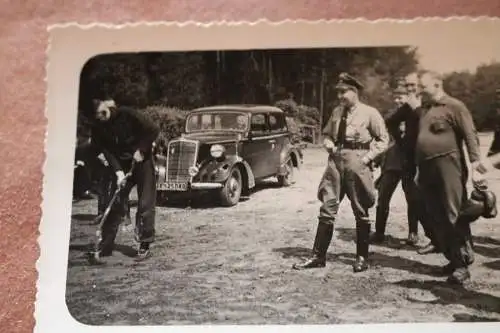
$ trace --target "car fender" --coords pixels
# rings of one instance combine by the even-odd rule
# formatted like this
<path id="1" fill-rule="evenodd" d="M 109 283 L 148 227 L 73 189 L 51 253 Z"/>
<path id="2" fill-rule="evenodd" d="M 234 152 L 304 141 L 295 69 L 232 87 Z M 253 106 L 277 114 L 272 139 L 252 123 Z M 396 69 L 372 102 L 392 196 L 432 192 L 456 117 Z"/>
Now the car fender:
<path id="1" fill-rule="evenodd" d="M 228 179 L 231 170 L 234 166 L 238 166 L 242 172 L 243 183 L 243 187 L 248 190 L 253 188 L 255 185 L 255 180 L 252 169 L 248 163 L 239 156 L 233 155 L 227 157 L 221 161 L 213 159 L 209 162 L 201 166 L 197 176 L 195 176 L 195 180 L 223 183 Z"/>
<path id="2" fill-rule="evenodd" d="M 291 144 L 287 144 L 281 152 L 280 155 L 280 161 L 279 174 L 284 174 L 282 173 L 286 172 L 285 167 L 288 162 L 288 161 L 290 157 L 295 168 L 299 169 L 301 165 L 303 162 L 302 158 L 302 154 L 300 153 L 299 149 Z"/>

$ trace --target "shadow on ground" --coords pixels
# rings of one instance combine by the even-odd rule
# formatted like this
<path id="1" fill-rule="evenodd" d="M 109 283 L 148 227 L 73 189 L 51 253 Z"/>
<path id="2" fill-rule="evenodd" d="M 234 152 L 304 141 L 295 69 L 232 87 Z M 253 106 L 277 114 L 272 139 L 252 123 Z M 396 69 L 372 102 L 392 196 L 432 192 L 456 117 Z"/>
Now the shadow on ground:
<path id="1" fill-rule="evenodd" d="M 493 238 L 485 236 L 473 236 L 473 242 L 476 244 L 496 245 L 500 246 L 500 240 Z"/>
<path id="2" fill-rule="evenodd" d="M 456 313 L 458 314 L 453 314 L 454 322 L 497 322 L 498 320 L 491 318 L 484 317 L 473 315 L 462 313 Z"/>
<path id="3" fill-rule="evenodd" d="M 484 266 L 489 268 L 492 269 L 496 270 L 500 270 L 500 260 L 495 260 L 497 261 L 488 262 L 483 264 Z"/>
<path id="4" fill-rule="evenodd" d="M 281 248 L 277 248 L 273 249 L 273 252 L 282 253 L 282 257 L 283 259 L 294 258 L 301 260 L 309 258 L 312 254 L 312 252 L 311 248 L 295 247 L 285 247 Z M 332 262 L 337 260 L 337 255 L 331 253 L 327 253 L 326 257 L 326 261 L 328 262 Z"/>
<path id="5" fill-rule="evenodd" d="M 405 249 L 411 250 L 416 248 L 416 247 L 406 244 L 406 239 L 398 238 L 394 237 L 390 235 L 386 235 L 384 242 L 379 244 L 371 244 L 371 246 L 381 247 L 385 247 L 391 249 L 398 249 L 396 250 Z M 340 227 L 336 229 L 337 238 L 343 241 L 350 242 L 354 242 L 356 239 L 356 230 L 353 228 L 346 228 Z"/>
<path id="6" fill-rule="evenodd" d="M 383 267 L 407 271 L 413 273 L 436 277 L 441 276 L 441 266 L 425 264 L 420 262 L 396 256 L 391 256 L 379 253 L 371 253 L 369 259 L 370 265 L 374 267 Z M 300 259 L 304 259 L 310 257 L 312 253 L 310 248 L 296 247 L 285 247 L 281 248 L 277 248 L 273 249 L 273 252 L 282 253 L 282 258 L 287 259 L 293 257 Z M 334 262 L 336 261 L 348 265 L 352 265 L 355 261 L 355 253 L 327 253 L 326 262 Z"/>
<path id="7" fill-rule="evenodd" d="M 113 250 L 119 252 L 128 257 L 135 257 L 137 250 L 132 247 L 124 245 L 116 244 Z M 74 244 L 69 246 L 69 250 L 72 251 L 76 251 L 86 253 L 89 251 L 94 250 L 93 245 L 89 244 Z"/>
<path id="8" fill-rule="evenodd" d="M 72 214 L 71 219 L 77 222 L 93 222 L 96 217 L 96 215 L 94 214 L 83 214 L 85 213 L 80 214 L 76 213 L 78 214 Z"/>
<path id="9" fill-rule="evenodd" d="M 500 258 L 500 246 L 496 247 L 490 247 L 474 244 L 474 252 L 488 258 Z"/>
<path id="10" fill-rule="evenodd" d="M 394 283 L 394 284 L 405 288 L 425 290 L 433 293 L 438 299 L 430 302 L 424 302 L 416 300 L 410 300 L 413 302 L 422 303 L 426 303 L 442 305 L 458 304 L 477 310 L 500 313 L 500 298 L 495 296 L 479 292 L 455 285 L 451 285 L 443 281 L 424 281 L 411 279 L 409 280 L 404 280 Z"/>

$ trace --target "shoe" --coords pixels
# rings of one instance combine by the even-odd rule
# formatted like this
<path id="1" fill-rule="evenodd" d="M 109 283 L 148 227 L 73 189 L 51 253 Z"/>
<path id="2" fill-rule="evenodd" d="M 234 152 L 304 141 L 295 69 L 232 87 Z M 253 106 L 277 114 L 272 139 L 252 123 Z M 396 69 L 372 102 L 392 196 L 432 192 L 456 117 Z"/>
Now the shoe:
<path id="1" fill-rule="evenodd" d="M 442 266 L 440 274 L 444 276 L 454 274 L 452 273 L 456 270 L 455 269 L 451 263 L 449 263 L 443 267 Z"/>
<path id="2" fill-rule="evenodd" d="M 368 269 L 368 265 L 365 258 L 361 256 L 358 256 L 353 266 L 353 270 L 355 273 L 360 272 L 366 271 Z"/>
<path id="3" fill-rule="evenodd" d="M 297 264 L 293 264 L 292 268 L 296 270 L 300 270 L 314 268 L 322 268 L 326 266 L 326 262 L 325 258 L 315 256 L 313 257 L 308 259 L 302 263 Z"/>
<path id="4" fill-rule="evenodd" d="M 370 237 L 370 243 L 373 244 L 379 244 L 384 243 L 386 239 L 385 235 L 374 232 Z"/>
<path id="5" fill-rule="evenodd" d="M 431 243 L 430 243 L 425 246 L 417 250 L 417 253 L 421 255 L 423 255 L 433 253 L 437 253 L 438 251 L 436 247 Z"/>
<path id="6" fill-rule="evenodd" d="M 143 261 L 147 259 L 152 256 L 149 245 L 149 243 L 141 243 L 141 244 L 135 258 L 135 261 L 140 262 L 138 261 Z"/>
<path id="7" fill-rule="evenodd" d="M 102 265 L 106 263 L 103 259 L 104 257 L 108 257 L 112 256 L 113 252 L 113 248 L 111 247 L 104 247 L 106 248 L 101 248 L 100 250 L 88 252 L 87 257 L 88 260 L 91 265 Z"/>
<path id="8" fill-rule="evenodd" d="M 419 240 L 418 234 L 416 233 L 410 233 L 406 241 L 406 244 L 412 246 L 416 246 L 418 244 Z"/>
<path id="9" fill-rule="evenodd" d="M 462 285 L 466 282 L 470 280 L 470 273 L 468 269 L 464 267 L 463 268 L 459 268 L 457 269 L 448 277 L 447 282 L 451 284 L 455 284 Z"/>
<path id="10" fill-rule="evenodd" d="M 326 266 L 326 254 L 332 239 L 333 233 L 333 223 L 327 223 L 320 221 L 318 224 L 315 240 L 313 247 L 313 256 L 302 263 L 293 264 L 292 268 L 298 270 L 308 269 L 313 268 L 321 268 Z"/>

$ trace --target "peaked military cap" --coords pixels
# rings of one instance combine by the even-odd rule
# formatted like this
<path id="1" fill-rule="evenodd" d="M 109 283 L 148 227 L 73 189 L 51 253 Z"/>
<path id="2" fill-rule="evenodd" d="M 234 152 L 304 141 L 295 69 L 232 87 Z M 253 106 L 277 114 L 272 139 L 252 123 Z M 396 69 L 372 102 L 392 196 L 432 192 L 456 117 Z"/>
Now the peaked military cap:
<path id="1" fill-rule="evenodd" d="M 338 78 L 338 82 L 336 86 L 336 89 L 349 89 L 362 90 L 364 87 L 357 79 L 345 72 L 340 74 Z"/>

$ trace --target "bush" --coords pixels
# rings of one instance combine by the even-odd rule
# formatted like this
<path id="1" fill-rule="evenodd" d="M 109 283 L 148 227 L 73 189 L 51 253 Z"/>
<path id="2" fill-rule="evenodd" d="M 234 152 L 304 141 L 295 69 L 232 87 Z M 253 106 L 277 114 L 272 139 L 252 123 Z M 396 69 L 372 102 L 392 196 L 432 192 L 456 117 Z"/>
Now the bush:
<path id="1" fill-rule="evenodd" d="M 185 120 L 187 112 L 178 108 L 159 105 L 149 106 L 142 111 L 155 122 L 159 125 L 160 129 L 160 133 L 156 141 L 157 147 L 165 147 L 168 142 L 172 139 L 180 136 L 184 128 Z"/>
<path id="2" fill-rule="evenodd" d="M 280 108 L 286 115 L 286 116 L 295 118 L 298 115 L 299 111 L 298 104 L 292 99 L 287 99 L 283 100 L 276 101 L 274 106 Z"/>
<path id="3" fill-rule="evenodd" d="M 319 110 L 315 107 L 313 107 L 305 105 L 299 105 L 297 108 L 298 112 L 296 118 L 298 122 L 302 124 L 313 125 L 319 125 L 320 121 L 320 114 Z"/>

